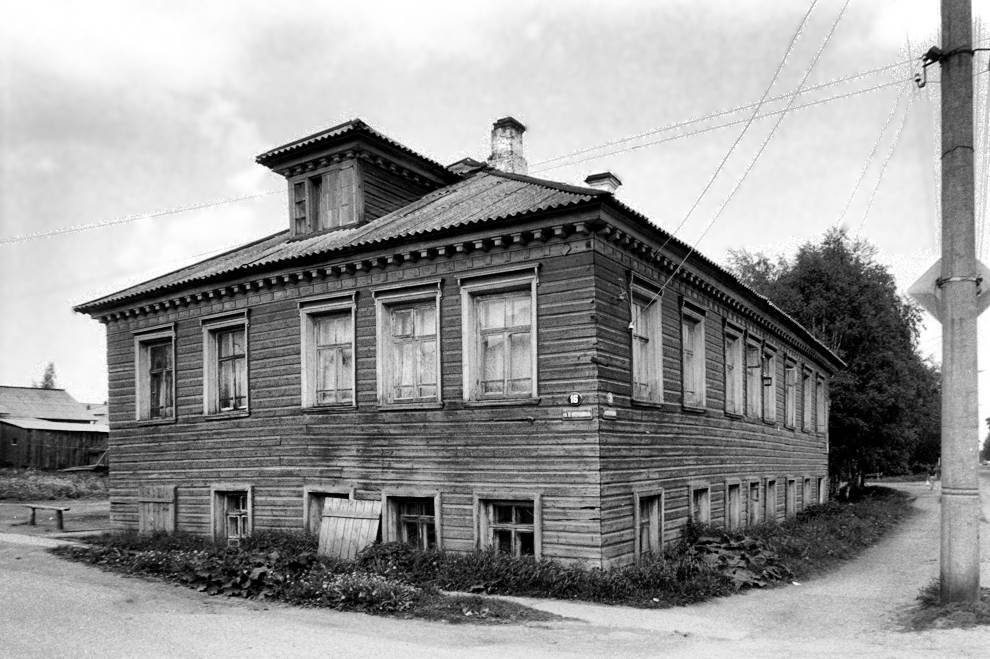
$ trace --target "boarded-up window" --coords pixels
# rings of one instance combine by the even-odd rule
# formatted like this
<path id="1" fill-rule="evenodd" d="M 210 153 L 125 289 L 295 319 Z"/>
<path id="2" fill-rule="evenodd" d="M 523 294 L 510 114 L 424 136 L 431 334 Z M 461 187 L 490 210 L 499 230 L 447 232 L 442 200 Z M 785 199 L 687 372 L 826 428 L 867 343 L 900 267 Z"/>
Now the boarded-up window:
<path id="1" fill-rule="evenodd" d="M 802 503 L 802 509 L 814 504 L 817 503 L 813 488 L 813 483 L 811 478 L 805 478 L 803 482 Z"/>
<path id="2" fill-rule="evenodd" d="M 710 487 L 693 487 L 691 490 L 691 521 L 698 524 L 709 524 L 711 520 L 711 512 Z"/>
<path id="3" fill-rule="evenodd" d="M 348 492 L 328 491 L 307 488 L 304 493 L 306 498 L 305 503 L 305 529 L 310 532 L 319 535 L 324 507 L 327 499 L 349 499 L 350 495 Z"/>
<path id="4" fill-rule="evenodd" d="M 176 514 L 175 497 L 176 487 L 168 485 L 140 485 L 138 495 L 138 527 L 139 533 L 145 534 L 158 532 L 171 533 L 175 531 L 175 518 Z"/>
<path id="5" fill-rule="evenodd" d="M 321 228 L 333 228 L 345 226 L 355 223 L 358 219 L 356 215 L 356 169 L 353 163 L 348 163 L 339 169 L 331 170 L 323 175 L 321 201 L 323 208 L 323 217 L 321 222 L 313 223 Z"/>
<path id="6" fill-rule="evenodd" d="M 634 495 L 635 531 L 635 555 L 637 562 L 653 555 L 658 555 L 662 552 L 663 534 L 663 492 L 654 493 L 638 493 Z"/>
<path id="7" fill-rule="evenodd" d="M 683 405 L 691 407 L 704 407 L 705 401 L 705 333 L 703 316 L 684 308 L 682 319 L 682 357 L 683 379 Z"/>
<path id="8" fill-rule="evenodd" d="M 650 402 L 663 402 L 661 303 L 655 295 L 644 289 L 634 287 L 631 296 L 631 321 L 633 388 L 633 399 Z"/>
<path id="9" fill-rule="evenodd" d="M 741 486 L 737 483 L 727 484 L 726 497 L 726 525 L 729 530 L 738 529 L 741 525 Z"/>
<path id="10" fill-rule="evenodd" d="M 778 496 L 776 479 L 768 479 L 766 483 L 766 495 L 765 500 L 766 520 L 769 522 L 774 522 L 777 518 Z"/>
<path id="11" fill-rule="evenodd" d="M 760 496 L 760 483 L 756 481 L 749 483 L 748 490 L 748 524 L 755 525 L 759 523 L 761 518 L 761 512 L 760 507 L 761 503 Z"/>
<path id="12" fill-rule="evenodd" d="M 787 479 L 785 488 L 785 518 L 791 518 L 796 514 L 797 506 L 797 496 L 796 481 L 793 479 Z"/>
<path id="13" fill-rule="evenodd" d="M 381 501 L 327 499 L 324 506 L 323 519 L 321 523 L 318 552 L 323 555 L 347 559 L 352 559 L 365 547 L 373 543 L 378 535 L 382 506 Z"/>
<path id="14" fill-rule="evenodd" d="M 725 412 L 731 414 L 743 414 L 743 384 L 744 370 L 743 355 L 743 340 L 738 333 L 726 328 L 725 335 Z"/>

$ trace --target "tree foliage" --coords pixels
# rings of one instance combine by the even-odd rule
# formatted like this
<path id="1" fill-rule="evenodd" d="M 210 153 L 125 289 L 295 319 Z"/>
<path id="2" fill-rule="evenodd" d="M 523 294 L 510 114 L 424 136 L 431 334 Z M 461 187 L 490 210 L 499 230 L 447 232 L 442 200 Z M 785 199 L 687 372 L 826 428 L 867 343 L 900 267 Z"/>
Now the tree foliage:
<path id="1" fill-rule="evenodd" d="M 740 251 L 731 252 L 730 267 L 742 281 L 762 294 L 811 331 L 821 341 L 834 351 L 848 366 L 833 376 L 830 392 L 830 472 L 833 478 L 858 482 L 865 472 L 903 473 L 938 461 L 940 442 L 940 380 L 936 367 L 922 359 L 916 350 L 920 317 L 918 307 L 899 296 L 891 273 L 875 260 L 875 249 L 865 241 L 851 239 L 844 229 L 831 229 L 818 244 L 805 243 L 791 260 Z"/>
<path id="2" fill-rule="evenodd" d="M 48 389 L 56 389 L 57 387 L 55 368 L 53 362 L 49 362 L 45 368 L 40 382 L 34 382 L 32 386 L 35 388 Z"/>

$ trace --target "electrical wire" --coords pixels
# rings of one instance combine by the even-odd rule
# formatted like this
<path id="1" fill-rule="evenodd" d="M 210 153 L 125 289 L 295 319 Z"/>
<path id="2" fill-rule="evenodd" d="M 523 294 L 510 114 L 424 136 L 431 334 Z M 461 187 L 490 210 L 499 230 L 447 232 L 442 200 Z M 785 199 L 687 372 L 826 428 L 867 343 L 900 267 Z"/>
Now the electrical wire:
<path id="1" fill-rule="evenodd" d="M 977 216 L 978 238 L 976 253 L 978 257 L 985 255 L 984 246 L 988 229 L 988 204 L 990 200 L 987 196 L 988 188 L 988 177 L 990 177 L 990 76 L 988 76 L 983 102 L 983 136 L 981 152 L 982 160 L 982 166 L 980 170 L 980 188 L 977 200 L 981 205 L 980 212 Z"/>
<path id="2" fill-rule="evenodd" d="M 870 196 L 862 219 L 857 230 L 857 234 L 861 233 L 868 218 L 876 197 L 877 193 L 885 175 L 886 170 L 898 145 L 915 97 L 909 96 L 899 125 L 895 133 L 889 150 L 883 162 L 876 182 Z"/>

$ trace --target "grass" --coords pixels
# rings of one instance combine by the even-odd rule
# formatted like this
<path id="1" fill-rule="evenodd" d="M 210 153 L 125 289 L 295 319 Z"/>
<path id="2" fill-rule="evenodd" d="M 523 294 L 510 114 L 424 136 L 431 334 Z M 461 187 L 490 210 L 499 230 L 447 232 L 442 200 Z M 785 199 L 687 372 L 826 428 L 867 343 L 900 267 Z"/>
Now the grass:
<path id="1" fill-rule="evenodd" d="M 25 469 L 1 468 L 0 473 L 0 500 L 17 501 L 41 501 L 84 498 L 107 498 L 107 475 L 87 472 L 75 472 L 65 473 Z"/>
<path id="2" fill-rule="evenodd" d="M 981 588 L 979 601 L 971 603 L 960 603 L 956 602 L 943 604 L 940 597 L 940 581 L 935 579 L 921 591 L 918 597 L 919 606 L 909 616 L 906 626 L 910 631 L 920 631 L 936 629 L 969 628 L 979 626 L 990 625 L 990 588 Z"/>
<path id="3" fill-rule="evenodd" d="M 546 614 L 517 604 L 479 597 L 483 595 L 508 595 L 577 600 L 655 608 L 689 604 L 751 588 L 785 584 L 826 570 L 867 548 L 910 514 L 909 496 L 886 488 L 872 487 L 856 501 L 812 506 L 785 523 L 761 525 L 735 534 L 711 527 L 691 527 L 685 540 L 659 556 L 635 565 L 604 570 L 490 552 L 460 553 L 423 552 L 397 543 L 370 545 L 353 562 L 318 556 L 315 536 L 301 533 L 260 532 L 237 548 L 215 546 L 206 539 L 185 534 L 140 536 L 135 533 L 109 534 L 91 539 L 88 546 L 66 546 L 54 550 L 57 554 L 114 571 L 154 577 L 213 594 L 284 601 L 288 603 L 455 622 L 495 623 L 546 620 Z M 464 595 L 448 595 L 440 591 L 459 591 Z"/>

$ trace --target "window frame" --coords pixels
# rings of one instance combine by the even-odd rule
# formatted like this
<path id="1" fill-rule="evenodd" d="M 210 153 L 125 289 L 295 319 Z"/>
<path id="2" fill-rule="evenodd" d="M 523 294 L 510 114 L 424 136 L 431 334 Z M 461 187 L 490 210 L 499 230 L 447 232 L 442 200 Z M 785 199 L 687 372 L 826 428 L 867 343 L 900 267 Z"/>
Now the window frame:
<path id="1" fill-rule="evenodd" d="M 712 524 L 712 496 L 710 483 L 698 481 L 700 482 L 692 482 L 688 484 L 688 496 L 689 518 L 692 523 L 699 524 Z M 695 493 L 703 491 L 706 493 L 703 519 L 698 519 L 695 510 Z"/>
<path id="2" fill-rule="evenodd" d="M 473 493 L 473 523 L 475 536 L 474 540 L 475 548 L 482 551 L 494 548 L 492 531 L 488 511 L 492 504 L 509 504 L 530 503 L 533 507 L 534 558 L 539 561 L 543 555 L 542 492 L 524 493 L 512 491 L 487 491 Z"/>
<path id="3" fill-rule="evenodd" d="M 362 189 L 363 185 L 362 169 L 357 162 L 351 160 L 320 168 L 288 179 L 288 197 L 291 237 L 296 237 L 358 225 L 363 221 L 364 214 Z M 331 223 L 330 195 L 339 187 L 340 171 L 353 170 L 349 195 L 350 221 Z M 342 204 L 335 204 L 338 211 Z M 302 208 L 305 215 L 299 214 Z M 298 191 L 302 190 L 301 199 Z"/>
<path id="4" fill-rule="evenodd" d="M 176 334 L 174 324 L 167 324 L 140 330 L 133 333 L 135 378 L 135 420 L 151 424 L 156 423 L 171 423 L 177 420 L 176 390 Z M 171 384 L 169 388 L 171 403 L 171 414 L 159 417 L 151 417 L 150 380 L 149 367 L 151 347 L 169 343 L 169 353 L 171 360 Z"/>
<path id="5" fill-rule="evenodd" d="M 777 476 L 769 476 L 764 479 L 763 493 L 764 497 L 764 521 L 774 523 L 778 521 L 779 501 L 779 491 L 778 484 L 780 480 Z"/>
<path id="6" fill-rule="evenodd" d="M 664 403 L 664 398 L 662 296 L 657 294 L 660 287 L 636 278 L 632 278 L 629 287 L 630 322 L 628 327 L 630 339 L 630 373 L 631 399 L 636 402 L 657 404 Z M 652 365 L 653 371 L 647 370 L 647 384 L 650 388 L 646 396 L 639 395 L 638 388 L 640 384 L 637 380 L 637 341 L 641 335 L 648 345 L 643 361 L 647 365 Z M 646 329 L 653 332 L 651 336 L 637 334 L 637 321 L 644 315 L 638 312 L 637 301 L 645 302 L 645 312 L 653 323 Z"/>
<path id="7" fill-rule="evenodd" d="M 357 407 L 357 334 L 356 291 L 345 295 L 303 300 L 299 302 L 300 326 L 300 376 L 301 380 L 300 397 L 301 408 L 305 410 L 350 409 Z M 349 314 L 351 333 L 351 402 L 318 403 L 317 394 L 318 360 L 316 356 L 316 322 L 319 317 Z"/>
<path id="8" fill-rule="evenodd" d="M 476 403 L 492 403 L 534 400 L 538 398 L 539 375 L 538 370 L 539 340 L 539 320 L 537 290 L 539 282 L 539 265 L 507 270 L 500 269 L 478 272 L 458 280 L 461 298 L 462 328 L 462 393 L 464 401 Z M 480 360 L 481 338 L 476 309 L 478 300 L 489 294 L 498 294 L 528 290 L 530 302 L 530 343 L 531 349 L 530 362 L 531 384 L 530 391 L 524 394 L 480 394 Z"/>
<path id="9" fill-rule="evenodd" d="M 654 488 L 650 489 L 638 490 L 633 492 L 633 518 L 634 540 L 634 559 L 637 564 L 641 563 L 645 558 L 642 551 L 642 529 L 643 523 L 641 506 L 644 501 L 656 499 L 656 528 L 653 528 L 653 520 L 651 512 L 650 526 L 651 538 L 656 541 L 651 543 L 651 553 L 655 556 L 662 554 L 664 547 L 665 507 L 665 495 L 664 488 Z"/>
<path id="10" fill-rule="evenodd" d="M 442 280 L 378 289 L 372 292 L 376 311 L 376 371 L 378 404 L 382 406 L 398 406 L 430 404 L 440 403 L 443 399 L 442 386 L 442 327 L 441 322 Z M 435 333 L 434 337 L 435 345 L 434 370 L 436 377 L 436 393 L 432 396 L 408 398 L 395 398 L 391 379 L 395 368 L 391 329 L 392 325 L 391 316 L 394 309 L 407 306 L 420 306 L 422 302 L 433 303 Z"/>
<path id="11" fill-rule="evenodd" d="M 751 478 L 744 481 L 746 485 L 746 522 L 748 526 L 753 526 L 757 525 L 763 521 L 765 517 L 765 505 L 764 501 L 765 495 L 762 479 L 757 479 Z M 751 496 L 755 488 L 756 497 Z"/>
<path id="12" fill-rule="evenodd" d="M 745 382 L 746 368 L 744 331 L 726 322 L 723 328 L 723 351 L 724 367 L 723 372 L 725 393 L 724 408 L 725 414 L 742 417 L 745 413 Z M 734 349 L 734 353 L 730 355 L 730 340 Z"/>
<path id="13" fill-rule="evenodd" d="M 203 338 L 203 415 L 213 417 L 244 416 L 250 415 L 250 334 L 249 329 L 250 325 L 247 311 L 231 313 L 201 319 Z M 241 327 L 244 334 L 244 404 L 242 408 L 220 409 L 219 395 L 218 338 L 221 334 Z"/>
<path id="14" fill-rule="evenodd" d="M 825 378 L 819 375 L 816 378 L 815 398 L 816 432 L 823 435 L 827 429 L 827 415 L 826 388 Z"/>
<path id="15" fill-rule="evenodd" d="M 762 421 L 763 415 L 763 400 L 762 369 L 763 341 L 749 334 L 745 339 L 744 350 L 744 362 L 746 373 L 744 378 L 745 386 L 745 416 Z M 750 359 L 755 354 L 757 363 L 751 363 Z"/>
<path id="16" fill-rule="evenodd" d="M 776 348 L 765 342 L 763 343 L 761 355 L 761 373 L 762 395 L 762 418 L 765 423 L 772 424 L 777 423 L 777 370 L 778 352 Z"/>
<path id="17" fill-rule="evenodd" d="M 706 408 L 707 398 L 706 330 L 706 315 L 704 311 L 683 301 L 681 309 L 680 327 L 681 347 L 681 381 L 682 407 L 700 410 Z M 688 367 L 687 329 L 690 323 L 694 327 L 692 331 L 693 343 L 691 353 L 692 368 L 690 374 Z M 689 401 L 688 394 L 688 387 L 689 377 L 693 387 L 694 395 Z"/>
<path id="18" fill-rule="evenodd" d="M 254 506 L 254 486 L 246 483 L 215 483 L 210 485 L 210 502 L 211 540 L 215 543 L 222 538 L 227 538 L 229 545 L 230 539 L 226 534 L 226 496 L 238 496 L 242 494 L 246 496 L 246 525 L 244 537 L 250 537 L 254 530 L 253 520 Z M 222 525 L 223 533 L 220 532 L 220 525 Z"/>
<path id="19" fill-rule="evenodd" d="M 797 384 L 798 362 L 793 358 L 785 355 L 784 362 L 784 426 L 790 429 L 796 429 L 797 425 Z"/>
<path id="20" fill-rule="evenodd" d="M 744 517 L 747 513 L 744 508 L 744 491 L 741 479 L 727 479 L 725 483 L 724 502 L 724 528 L 731 531 L 738 530 L 746 526 Z M 737 495 L 735 511 L 732 510 L 731 503 L 731 492 L 734 487 L 736 489 Z M 748 487 L 745 495 L 748 495 Z M 734 514 L 735 520 L 732 519 Z"/>
<path id="21" fill-rule="evenodd" d="M 784 513 L 785 519 L 790 519 L 796 516 L 798 511 L 797 502 L 797 478 L 788 475 L 785 479 L 785 500 Z"/>
<path id="22" fill-rule="evenodd" d="M 812 433 L 815 429 L 813 416 L 814 412 L 815 399 L 814 386 L 814 371 L 806 366 L 802 370 L 802 432 Z"/>
<path id="23" fill-rule="evenodd" d="M 389 488 L 382 491 L 382 542 L 402 542 L 402 520 L 398 507 L 402 502 L 414 499 L 431 500 L 434 508 L 433 522 L 435 541 L 434 551 L 443 551 L 444 547 L 443 537 L 442 494 L 439 490 L 418 488 Z M 416 545 L 416 549 L 424 549 Z"/>
<path id="24" fill-rule="evenodd" d="M 355 500 L 355 487 L 331 483 L 327 484 L 312 483 L 304 485 L 302 498 L 303 506 L 303 529 L 314 534 L 319 533 L 319 525 L 313 525 L 315 497 L 328 497 Z M 322 508 L 317 512 L 322 519 Z"/>

